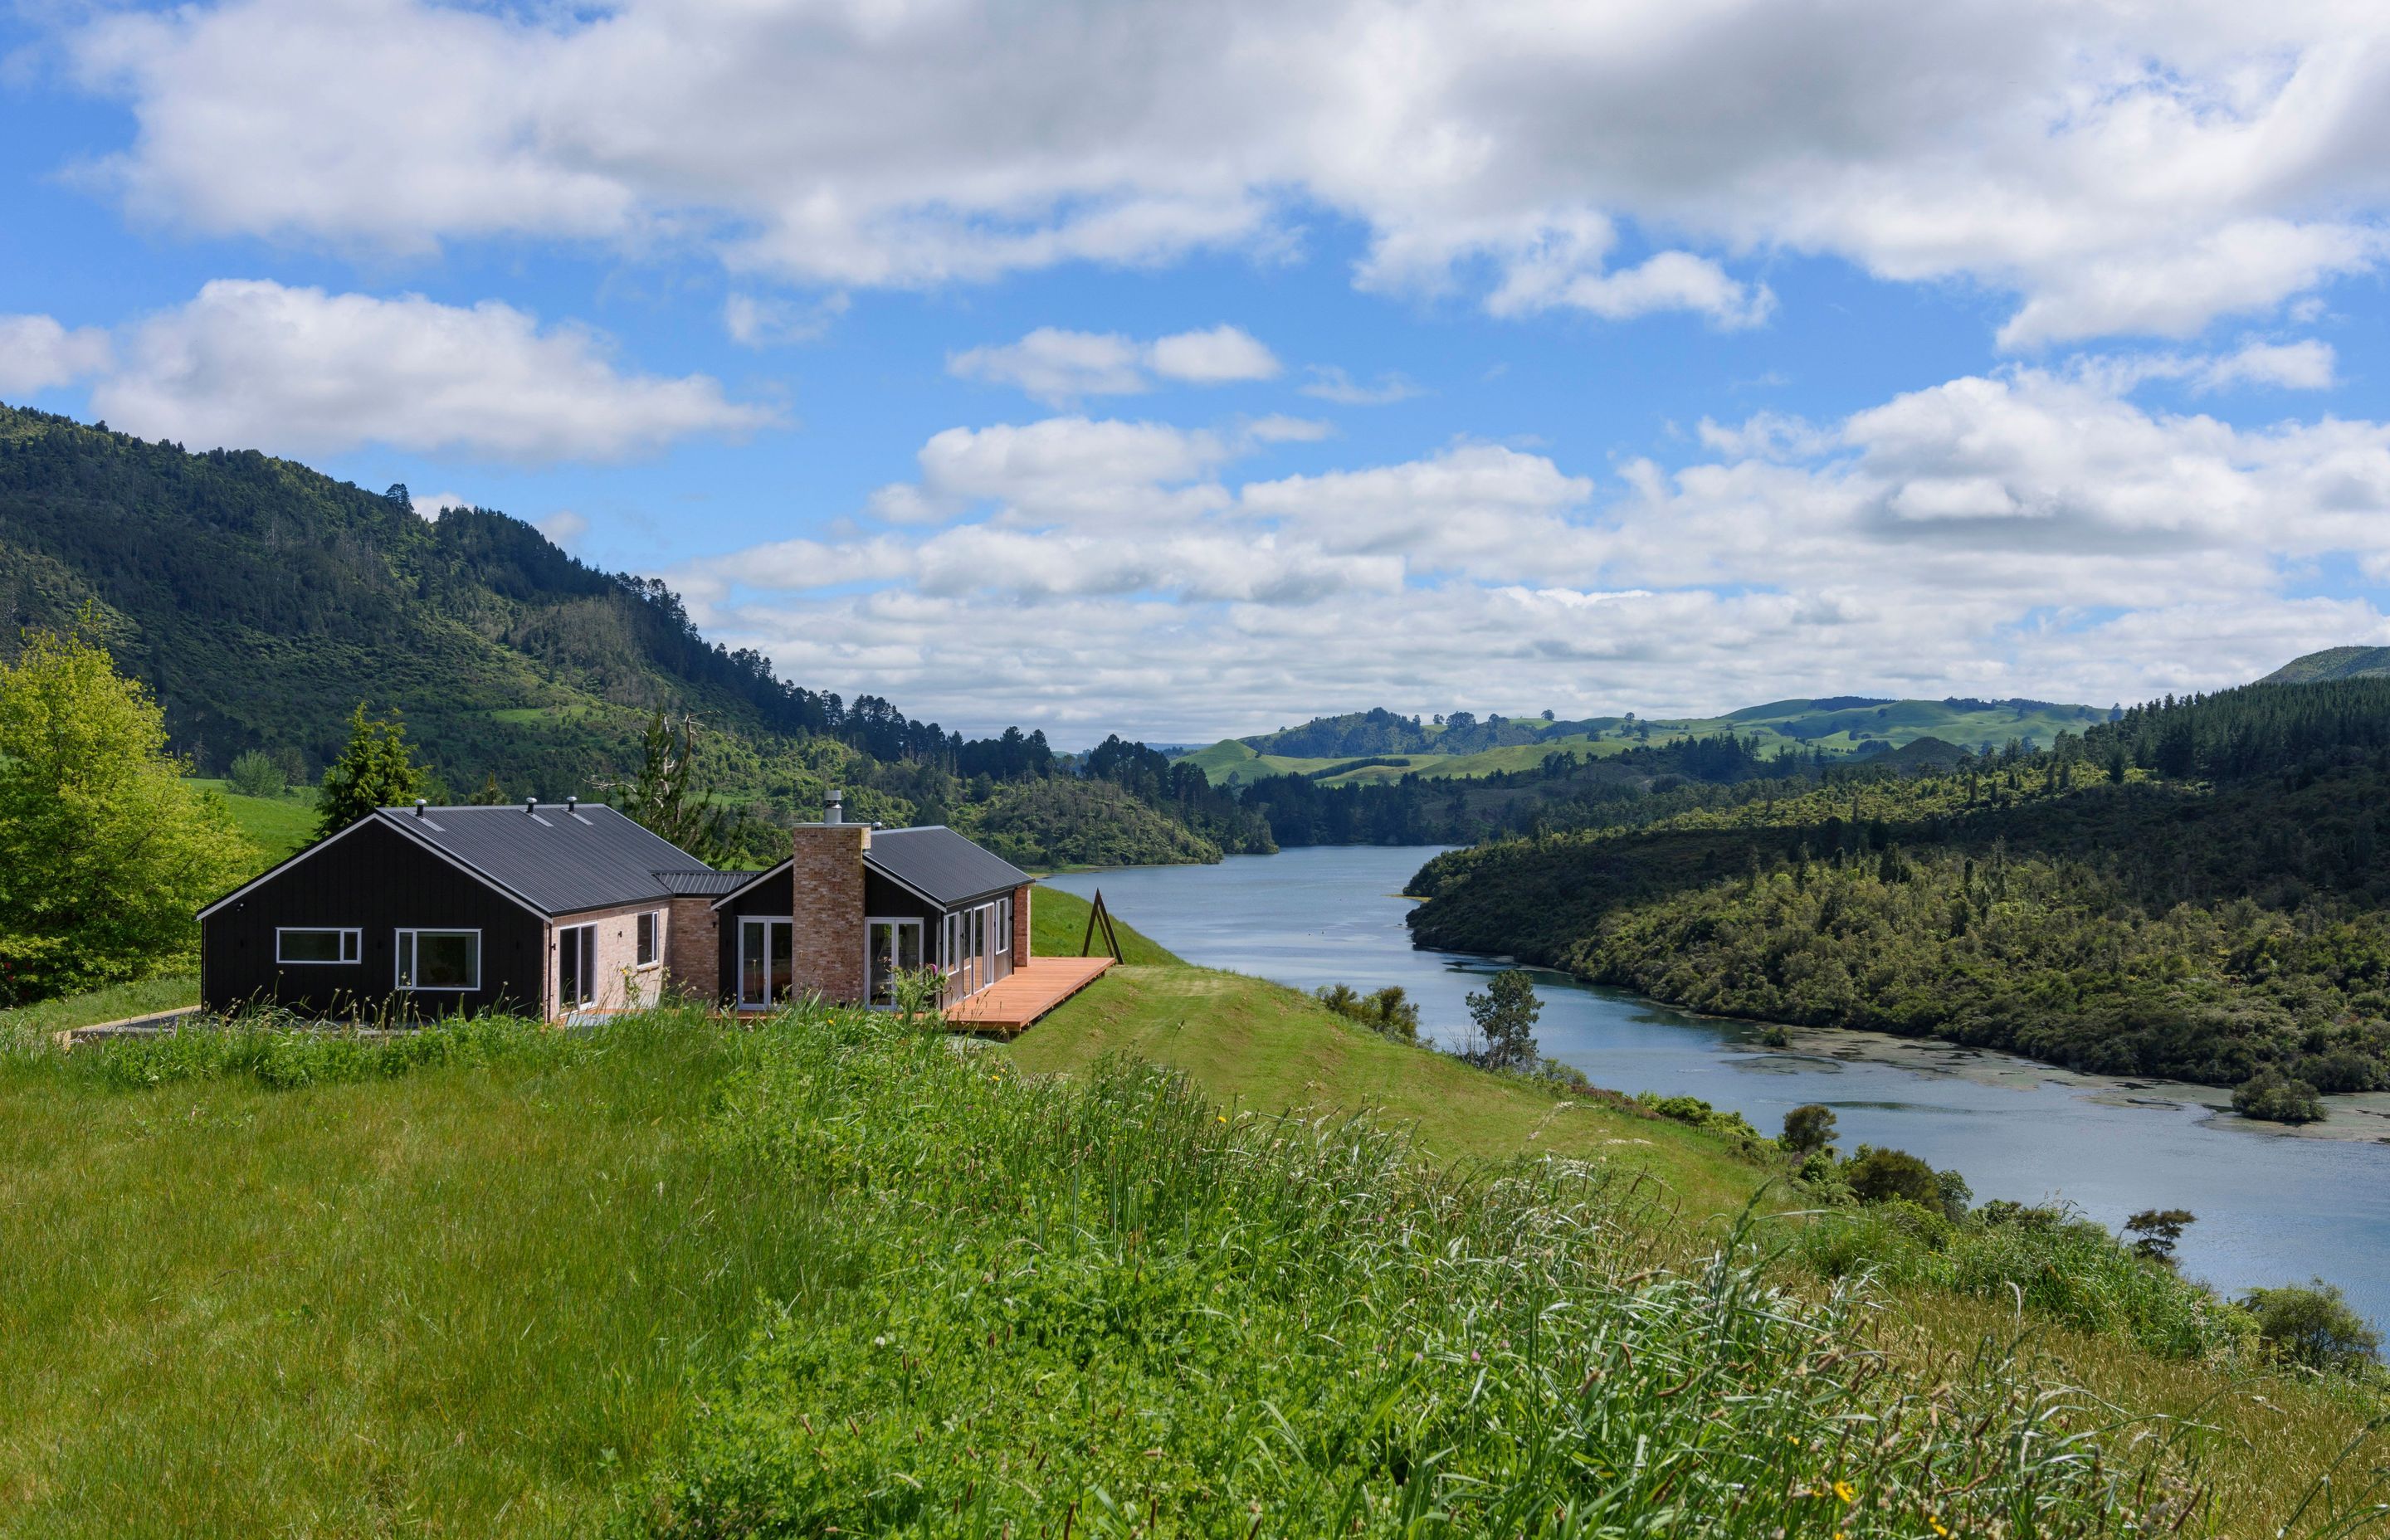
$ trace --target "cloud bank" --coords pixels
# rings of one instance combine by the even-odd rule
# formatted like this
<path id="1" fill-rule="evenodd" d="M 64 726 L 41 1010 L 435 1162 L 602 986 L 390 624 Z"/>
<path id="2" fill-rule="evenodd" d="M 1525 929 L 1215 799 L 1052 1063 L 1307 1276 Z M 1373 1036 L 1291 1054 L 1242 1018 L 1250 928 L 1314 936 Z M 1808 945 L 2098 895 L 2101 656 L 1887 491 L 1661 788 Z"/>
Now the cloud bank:
<path id="1" fill-rule="evenodd" d="M 905 521 L 839 541 L 790 541 L 691 563 L 675 574 L 709 624 L 768 651 L 797 677 L 847 680 L 973 727 L 1023 720 L 1192 737 L 1267 726 L 1323 709 L 1710 710 L 1805 690 L 2044 695 L 2092 701 L 2249 679 L 2313 647 L 2390 638 L 2381 612 L 2313 582 L 2333 561 L 2390 577 L 2390 425 L 2328 418 L 2253 430 L 2136 399 L 2145 379 L 2240 376 L 2307 386 L 2331 362 L 2301 355 L 2282 367 L 2264 345 L 2216 356 L 2164 355 L 2155 372 L 2100 357 L 1964 376 L 1821 424 L 1779 416 L 1703 427 L 1700 452 L 1685 463 L 1581 468 L 1510 446 L 1459 441 L 1406 461 L 1312 474 L 1240 477 L 1238 467 L 1266 448 L 1233 433 L 1078 417 L 937 433 L 920 450 L 919 477 L 881 490 L 877 506 Z"/>
<path id="2" fill-rule="evenodd" d="M 214 0 L 160 12 L 65 10 L 64 44 L 81 82 L 131 107 L 132 142 L 83 171 L 141 218 L 204 234 L 296 238 L 376 252 L 425 253 L 448 241 L 516 237 L 596 242 L 632 251 L 695 245 L 752 279 L 831 289 L 970 282 L 1076 261 L 1147 265 L 1217 250 L 1273 259 L 1299 250 L 1322 210 L 1367 232 L 1356 283 L 1390 292 L 1460 292 L 1498 314 L 1689 313 L 1724 328 L 1764 321 L 1774 299 L 1750 265 L 1773 251 L 1829 253 L 1893 281 L 1960 281 L 2014 297 L 1999 339 L 2015 349 L 2112 333 L 2187 336 L 2383 263 L 2390 184 L 2390 10 L 2353 1 L 1953 0 L 1938 5 L 1431 0 L 1396 8 L 1358 0 L 777 6 L 738 0 L 624 0 L 601 7 L 467 8 L 418 0 Z"/>

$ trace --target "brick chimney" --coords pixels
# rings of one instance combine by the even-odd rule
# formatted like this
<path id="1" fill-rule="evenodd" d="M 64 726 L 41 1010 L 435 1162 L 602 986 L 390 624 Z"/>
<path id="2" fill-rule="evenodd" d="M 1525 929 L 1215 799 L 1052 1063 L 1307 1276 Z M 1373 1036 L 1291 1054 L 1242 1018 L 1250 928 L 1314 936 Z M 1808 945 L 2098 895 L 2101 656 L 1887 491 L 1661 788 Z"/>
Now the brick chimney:
<path id="1" fill-rule="evenodd" d="M 791 868 L 793 983 L 797 995 L 814 994 L 833 1002 L 858 1003 L 865 999 L 865 853 L 871 835 L 868 825 L 843 823 L 841 793 L 831 790 L 823 822 L 799 825 L 794 828 Z"/>

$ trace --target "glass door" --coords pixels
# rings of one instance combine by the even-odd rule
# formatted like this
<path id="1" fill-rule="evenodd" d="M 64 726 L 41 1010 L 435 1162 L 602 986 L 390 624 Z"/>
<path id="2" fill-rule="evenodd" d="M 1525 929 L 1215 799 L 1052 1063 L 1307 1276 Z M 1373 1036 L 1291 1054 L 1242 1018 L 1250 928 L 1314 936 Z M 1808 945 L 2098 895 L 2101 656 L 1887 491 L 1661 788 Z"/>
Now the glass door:
<path id="1" fill-rule="evenodd" d="M 867 947 L 870 1005 L 888 1007 L 897 1004 L 894 985 L 896 973 L 917 971 L 922 965 L 923 922 L 909 918 L 867 919 Z"/>
<path id="2" fill-rule="evenodd" d="M 559 929 L 558 932 L 558 1000 L 559 1008 L 568 1011 L 592 1005 L 596 997 L 597 928 L 594 924 Z"/>
<path id="3" fill-rule="evenodd" d="M 738 1005 L 742 1008 L 766 1008 L 789 999 L 793 982 L 791 920 L 765 918 L 742 918 L 739 922 Z"/>

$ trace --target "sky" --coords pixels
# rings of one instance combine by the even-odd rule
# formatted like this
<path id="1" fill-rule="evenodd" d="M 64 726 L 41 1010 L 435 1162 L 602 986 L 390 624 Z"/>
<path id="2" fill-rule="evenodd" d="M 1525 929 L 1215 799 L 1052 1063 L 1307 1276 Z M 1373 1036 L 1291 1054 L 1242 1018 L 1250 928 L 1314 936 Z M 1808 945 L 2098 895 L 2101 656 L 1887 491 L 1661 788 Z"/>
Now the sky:
<path id="1" fill-rule="evenodd" d="M 765 650 L 789 678 L 977 734 L 1019 723 L 1074 747 L 1108 733 L 1192 743 L 1346 711 L 1687 714 L 1813 694 L 2024 697 L 2102 705 L 2244 682 L 2319 647 L 2390 644 L 2390 6 L 2194 0 L 1674 0 L 969 5 L 957 0 L 656 0 L 481 6 L 409 0 L 0 1 L 0 398 L 186 445 L 264 448 L 366 486 L 514 513 L 594 565 L 666 578 L 712 637 Z"/>

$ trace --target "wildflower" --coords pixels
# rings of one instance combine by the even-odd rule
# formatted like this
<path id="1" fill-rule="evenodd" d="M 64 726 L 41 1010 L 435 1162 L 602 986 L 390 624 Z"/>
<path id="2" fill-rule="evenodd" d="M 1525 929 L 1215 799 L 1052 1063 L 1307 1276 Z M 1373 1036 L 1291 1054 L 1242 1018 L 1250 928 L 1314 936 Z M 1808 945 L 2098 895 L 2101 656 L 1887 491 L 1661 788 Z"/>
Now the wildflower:
<path id="1" fill-rule="evenodd" d="M 1937 1536 L 1947 1540 L 1950 1533 L 1937 1517 L 1928 1515 L 1928 1521 Z"/>
<path id="2" fill-rule="evenodd" d="M 1837 1480 L 1833 1484 L 1832 1491 L 1837 1499 L 1846 1504 L 1855 1502 L 1857 1494 L 1851 1484 L 1845 1481 Z"/>

